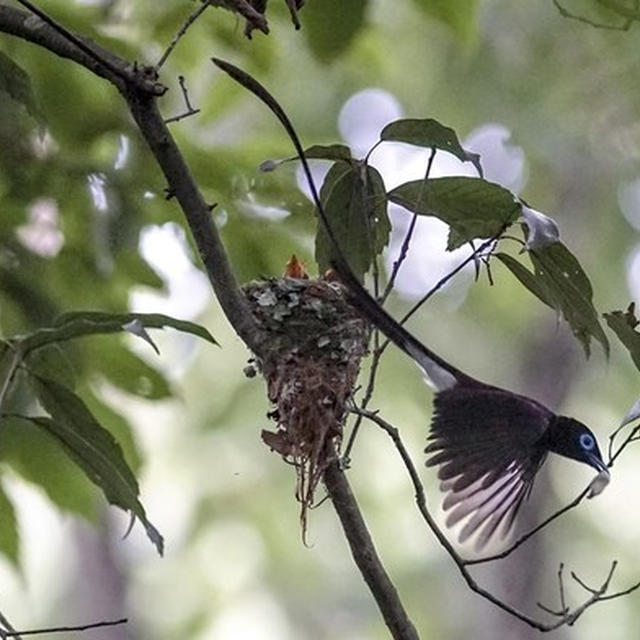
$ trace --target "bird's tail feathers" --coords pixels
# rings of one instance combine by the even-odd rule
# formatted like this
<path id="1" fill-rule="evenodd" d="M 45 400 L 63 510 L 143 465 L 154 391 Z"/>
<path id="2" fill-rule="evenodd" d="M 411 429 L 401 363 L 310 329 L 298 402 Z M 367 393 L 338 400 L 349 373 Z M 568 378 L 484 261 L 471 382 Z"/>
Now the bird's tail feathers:
<path id="1" fill-rule="evenodd" d="M 385 310 L 367 291 L 359 281 L 346 261 L 342 252 L 332 262 L 332 266 L 348 290 L 348 299 L 352 305 L 388 338 L 415 361 L 423 370 L 431 383 L 436 390 L 441 391 L 453 387 L 464 374 L 448 363 L 424 345 L 391 316 Z"/>

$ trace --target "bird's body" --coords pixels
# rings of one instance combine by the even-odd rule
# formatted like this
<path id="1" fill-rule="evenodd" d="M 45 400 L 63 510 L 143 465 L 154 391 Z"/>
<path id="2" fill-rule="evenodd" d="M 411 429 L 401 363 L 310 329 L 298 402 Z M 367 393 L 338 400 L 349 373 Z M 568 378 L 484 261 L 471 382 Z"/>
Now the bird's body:
<path id="1" fill-rule="evenodd" d="M 459 536 L 461 542 L 476 535 L 476 547 L 481 548 L 497 531 L 505 535 L 511 529 L 520 506 L 530 493 L 537 473 L 549 453 L 553 452 L 590 465 L 601 473 L 608 473 L 594 435 L 584 424 L 571 418 L 559 416 L 535 400 L 479 381 L 464 373 L 430 350 L 396 321 L 369 295 L 344 262 L 336 259 L 334 267 L 347 288 L 349 301 L 394 343 L 417 362 L 427 375 L 436 392 L 427 453 L 427 466 L 437 466 L 442 489 L 446 494 L 443 506 L 448 512 L 447 524 L 451 526 L 466 519 Z"/>

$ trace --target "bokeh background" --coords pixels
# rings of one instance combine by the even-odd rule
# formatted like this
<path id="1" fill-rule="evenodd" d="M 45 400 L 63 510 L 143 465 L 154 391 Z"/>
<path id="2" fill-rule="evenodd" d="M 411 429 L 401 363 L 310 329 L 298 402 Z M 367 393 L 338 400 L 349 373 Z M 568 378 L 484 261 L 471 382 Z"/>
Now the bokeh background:
<path id="1" fill-rule="evenodd" d="M 150 518 L 166 537 L 166 555 L 160 560 L 139 526 L 123 541 L 129 518 L 110 507 L 45 437 L 28 429 L 0 432 L 0 470 L 2 483 L 0 609 L 18 629 L 128 617 L 128 626 L 86 633 L 95 639 L 374 639 L 388 636 L 352 558 L 329 501 L 310 513 L 308 547 L 303 546 L 294 494 L 294 471 L 260 441 L 260 430 L 268 425 L 264 383 L 242 375 L 249 354 L 228 326 L 197 263 L 176 204 L 164 198 L 164 183 L 116 91 L 85 71 L 34 46 L 2 34 L 0 48 L 29 74 L 37 103 L 29 110 L 3 93 L 0 102 L 0 327 L 6 336 L 48 324 L 60 312 L 77 309 L 154 311 L 202 322 L 220 342 L 220 349 L 168 331 L 157 336 L 160 358 L 144 343 L 113 336 L 84 340 L 66 355 L 69 373 L 97 416 L 117 435 L 140 478 L 142 498 Z M 482 154 L 487 178 L 502 183 L 557 220 L 562 237 L 590 275 L 599 311 L 625 308 L 640 293 L 640 95 L 637 27 L 626 31 L 602 30 L 562 17 L 551 0 L 512 3 L 508 0 L 309 0 L 301 13 L 303 30 L 294 32 L 284 3 L 271 0 L 271 35 L 244 39 L 242 22 L 229 12 L 210 8 L 193 26 L 166 63 L 160 79 L 171 88 L 160 103 L 167 118 L 184 110 L 177 77 L 183 75 L 197 114 L 171 127 L 208 201 L 219 203 L 214 213 L 240 280 L 280 274 L 292 252 L 313 268 L 314 218 L 293 163 L 268 174 L 257 171 L 261 161 L 291 156 L 291 148 L 269 112 L 211 65 L 211 56 L 228 59 L 256 76 L 279 97 L 307 145 L 346 142 L 361 155 L 374 143 L 383 124 L 400 117 L 433 117 L 456 129 L 465 147 Z M 490 282 L 465 270 L 409 323 L 416 334 L 457 366 L 486 381 L 523 392 L 591 425 L 603 444 L 640 393 L 640 376 L 614 336 L 608 362 L 597 344 L 589 361 L 562 321 L 527 292 L 497 263 Z M 386 434 L 366 424 L 355 443 L 349 476 L 383 560 L 423 638 L 526 639 L 538 635 L 470 592 L 417 513 L 409 479 Z M 640 579 L 637 451 L 632 445 L 620 459 L 607 492 L 558 521 L 508 559 L 475 571 L 483 584 L 532 615 L 546 618 L 535 602 L 558 608 L 557 572 L 560 561 L 594 587 L 603 580 L 613 559 L 620 561 L 613 587 L 625 588 Z M 60 21 L 132 60 L 155 63 L 195 4 L 184 0 L 49 1 L 45 8 Z M 395 424 L 419 467 L 431 410 L 431 393 L 410 361 L 389 349 L 381 369 L 374 405 Z M 466 255 L 445 253 L 446 228 L 436 221 L 422 221 L 390 307 L 397 316 Z M 624 640 L 635 636 L 640 621 L 637 594 L 593 607 L 575 626 L 554 633 L 557 638 Z M 556 458 L 545 465 L 520 525 L 527 526 L 573 498 L 591 478 L 590 470 Z M 389 188 L 423 174 L 428 153 L 387 143 L 371 156 Z M 390 265 L 409 220 L 407 212 L 393 208 L 394 235 L 385 262 Z M 433 175 L 469 173 L 469 169 L 439 153 Z M 568 3 L 572 11 L 601 19 L 594 2 Z M 433 475 L 421 469 L 434 510 L 440 500 Z M 579 603 L 587 594 L 567 577 L 567 601 Z"/>

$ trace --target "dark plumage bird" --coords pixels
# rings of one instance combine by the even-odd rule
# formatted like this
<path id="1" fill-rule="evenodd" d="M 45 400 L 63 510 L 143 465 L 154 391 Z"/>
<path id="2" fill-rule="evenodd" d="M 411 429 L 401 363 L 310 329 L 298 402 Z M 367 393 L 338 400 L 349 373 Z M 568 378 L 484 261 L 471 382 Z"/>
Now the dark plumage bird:
<path id="1" fill-rule="evenodd" d="M 442 489 L 446 494 L 443 506 L 448 512 L 447 525 L 451 526 L 467 518 L 459 537 L 461 543 L 477 533 L 476 547 L 480 548 L 499 530 L 504 537 L 511 528 L 522 502 L 529 496 L 537 473 L 550 452 L 590 465 L 600 473 L 600 483 L 592 485 L 592 495 L 600 492 L 606 486 L 609 472 L 603 460 L 595 437 L 588 427 L 575 419 L 557 415 L 535 400 L 479 381 L 458 370 L 425 346 L 397 322 L 367 293 L 343 259 L 334 260 L 333 266 L 348 289 L 350 302 L 375 326 L 414 360 L 424 371 L 436 390 L 429 443 L 425 450 L 429 455 L 426 465 L 439 467 L 438 474 Z"/>

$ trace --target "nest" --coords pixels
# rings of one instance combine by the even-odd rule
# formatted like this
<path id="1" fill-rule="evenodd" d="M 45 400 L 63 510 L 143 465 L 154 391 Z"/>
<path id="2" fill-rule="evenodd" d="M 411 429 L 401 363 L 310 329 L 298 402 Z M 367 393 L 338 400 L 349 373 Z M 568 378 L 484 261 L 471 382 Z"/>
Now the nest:
<path id="1" fill-rule="evenodd" d="M 244 289 L 253 313 L 268 337 L 256 361 L 267 383 L 268 398 L 274 405 L 268 416 L 278 425 L 275 431 L 262 430 L 262 440 L 296 468 L 296 497 L 301 505 L 301 520 L 304 539 L 307 509 L 313 505 L 315 489 L 329 463 L 338 456 L 347 409 L 357 378 L 361 359 L 366 352 L 370 332 L 367 324 L 345 300 L 344 287 L 335 281 L 286 278 L 249 283 Z"/>

